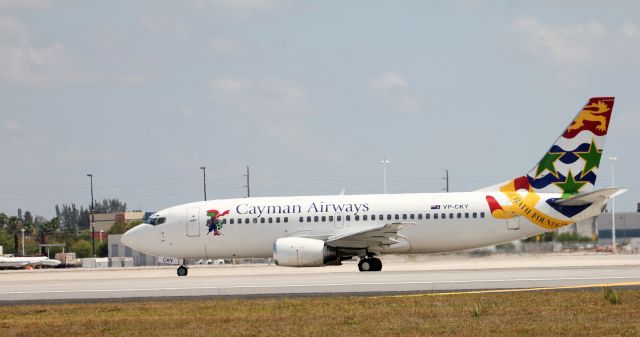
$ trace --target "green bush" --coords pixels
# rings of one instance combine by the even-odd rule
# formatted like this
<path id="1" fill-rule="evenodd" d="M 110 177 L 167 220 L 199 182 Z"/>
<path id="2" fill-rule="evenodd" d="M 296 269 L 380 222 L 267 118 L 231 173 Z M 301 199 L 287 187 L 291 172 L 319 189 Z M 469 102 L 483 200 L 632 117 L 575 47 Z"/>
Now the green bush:
<path id="1" fill-rule="evenodd" d="M 96 253 L 98 257 L 108 257 L 108 240 L 107 242 L 106 240 L 101 243 L 96 243 Z"/>
<path id="2" fill-rule="evenodd" d="M 92 255 L 92 247 L 90 242 L 86 240 L 79 240 L 72 246 L 71 247 L 71 251 L 76 253 L 76 256 L 79 258 L 91 257 Z"/>
<path id="3" fill-rule="evenodd" d="M 576 233 L 562 233 L 557 235 L 556 240 L 556 241 L 563 242 L 591 242 L 592 240 L 590 237 L 586 236 L 582 236 Z"/>

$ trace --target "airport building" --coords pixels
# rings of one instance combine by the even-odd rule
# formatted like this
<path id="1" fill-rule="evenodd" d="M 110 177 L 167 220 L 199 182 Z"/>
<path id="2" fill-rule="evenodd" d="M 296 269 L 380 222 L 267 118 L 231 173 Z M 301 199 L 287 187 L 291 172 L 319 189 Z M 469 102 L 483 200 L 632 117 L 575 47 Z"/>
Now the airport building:
<path id="1" fill-rule="evenodd" d="M 135 266 L 151 266 L 158 265 L 158 258 L 154 256 L 147 255 L 141 252 L 134 250 L 129 247 L 124 245 L 121 241 L 121 234 L 116 235 L 108 235 L 108 258 L 119 257 L 133 257 Z"/>
<path id="2" fill-rule="evenodd" d="M 122 222 L 126 221 L 139 220 L 143 221 L 145 218 L 145 212 L 138 210 L 125 212 L 117 213 L 98 213 L 94 214 L 94 223 L 96 233 L 101 231 L 105 233 L 109 231 L 113 225 L 117 222 Z"/>
<path id="3" fill-rule="evenodd" d="M 582 236 L 590 237 L 598 240 L 598 244 L 603 245 L 611 245 L 612 235 L 612 213 L 606 212 L 596 217 L 579 222 L 575 224 L 564 227 L 559 230 L 559 233 L 573 233 Z M 616 236 L 616 240 L 619 245 L 628 244 L 632 238 L 640 238 L 640 203 L 638 203 L 638 208 L 636 212 L 615 212 Z"/>

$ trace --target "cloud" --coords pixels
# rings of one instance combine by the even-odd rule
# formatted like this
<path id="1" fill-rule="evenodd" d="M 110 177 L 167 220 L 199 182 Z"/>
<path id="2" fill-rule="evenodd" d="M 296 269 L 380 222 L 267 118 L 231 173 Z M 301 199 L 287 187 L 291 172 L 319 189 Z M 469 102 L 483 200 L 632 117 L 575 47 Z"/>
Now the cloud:
<path id="1" fill-rule="evenodd" d="M 2 0 L 0 3 L 0 12 L 5 12 L 19 9 L 30 10 L 43 10 L 48 8 L 51 2 L 47 0 Z"/>
<path id="2" fill-rule="evenodd" d="M 192 3 L 196 8 L 201 10 L 211 8 L 217 13 L 227 15 L 246 16 L 261 12 L 269 11 L 289 5 L 291 1 L 289 0 L 192 0 Z"/>
<path id="3" fill-rule="evenodd" d="M 640 38 L 640 28 L 635 24 L 630 22 L 626 22 L 621 25 L 620 30 L 621 33 L 628 38 L 633 39 Z"/>
<path id="4" fill-rule="evenodd" d="M 542 62 L 555 71 L 556 81 L 565 86 L 572 87 L 581 87 L 587 83 L 589 70 L 596 68 L 636 67 L 640 66 L 640 59 L 636 56 L 640 51 L 640 32 L 637 25 L 631 22 L 626 22 L 616 29 L 609 29 L 602 24 L 596 21 L 567 25 L 556 25 L 545 23 L 534 17 L 516 18 L 506 27 L 519 50 L 531 60 Z"/>
<path id="5" fill-rule="evenodd" d="M 422 105 L 421 99 L 412 93 L 408 81 L 401 75 L 395 72 L 389 71 L 380 74 L 370 80 L 368 84 L 369 88 L 373 90 L 380 99 L 382 99 L 390 111 L 414 111 L 420 109 Z"/>
<path id="6" fill-rule="evenodd" d="M 210 40 L 209 45 L 209 50 L 214 54 L 236 54 L 241 52 L 245 50 L 245 47 L 235 40 L 231 39 L 218 37 L 215 37 Z"/>
<path id="7" fill-rule="evenodd" d="M 189 35 L 189 31 L 180 18 L 171 16 L 154 16 L 146 14 L 139 17 L 139 21 L 143 28 L 144 28 L 148 31 L 158 35 L 182 38 Z"/>
<path id="8" fill-rule="evenodd" d="M 5 15 L 0 17 L 0 63 L 4 65 L 0 69 L 0 81 L 28 85 L 39 85 L 48 84 L 53 81 L 52 70 L 60 66 L 64 59 L 64 47 L 60 44 L 52 44 L 44 46 L 35 46 L 30 43 L 27 28 L 23 23 L 11 16 Z"/>
<path id="9" fill-rule="evenodd" d="M 249 120 L 266 136 L 282 144 L 294 149 L 303 148 L 311 143 L 311 130 L 308 125 L 308 120 L 314 113 L 308 101 L 308 94 L 299 84 L 292 80 L 286 79 L 276 79 L 258 80 L 227 77 L 211 79 L 210 85 L 212 92 L 212 99 L 227 106 L 232 112 Z"/>
<path id="10" fill-rule="evenodd" d="M 593 62 L 593 58 L 594 48 L 597 43 L 602 41 L 607 35 L 607 30 L 600 23 L 594 22 L 569 26 L 553 26 L 545 24 L 533 17 L 524 17 L 514 20 L 511 24 L 511 28 L 521 39 L 521 47 L 535 57 L 551 63 L 560 65 L 575 64 L 585 65 Z"/>
<path id="11" fill-rule="evenodd" d="M 394 72 L 384 72 L 373 79 L 369 82 L 369 86 L 373 89 L 384 90 L 388 90 L 399 87 L 404 87 L 408 85 L 405 79 L 400 75 Z"/>
<path id="12" fill-rule="evenodd" d="M 144 74 L 101 71 L 95 64 L 93 59 L 85 59 L 69 52 L 63 43 L 52 43 L 39 45 L 32 42 L 28 27 L 21 21 L 10 15 L 0 15 L 0 65 L 0 82 L 15 84 L 30 87 L 41 87 L 60 86 L 68 84 L 81 84 L 105 82 L 123 84 L 137 84 L 147 82 L 150 78 Z"/>

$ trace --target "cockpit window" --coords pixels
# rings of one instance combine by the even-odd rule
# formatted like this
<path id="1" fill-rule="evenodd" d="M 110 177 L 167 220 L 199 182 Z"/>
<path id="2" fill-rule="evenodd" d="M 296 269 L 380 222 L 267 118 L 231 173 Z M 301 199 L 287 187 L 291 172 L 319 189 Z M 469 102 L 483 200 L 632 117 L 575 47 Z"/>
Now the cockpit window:
<path id="1" fill-rule="evenodd" d="M 165 217 L 151 217 L 147 219 L 146 223 L 154 226 L 165 223 L 166 219 Z"/>

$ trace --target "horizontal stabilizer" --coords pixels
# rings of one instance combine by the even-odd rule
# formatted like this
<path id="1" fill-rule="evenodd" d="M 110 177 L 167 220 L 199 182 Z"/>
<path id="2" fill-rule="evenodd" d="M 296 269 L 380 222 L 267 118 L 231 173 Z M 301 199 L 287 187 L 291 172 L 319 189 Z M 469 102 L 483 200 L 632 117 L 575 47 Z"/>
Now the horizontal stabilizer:
<path id="1" fill-rule="evenodd" d="M 576 195 L 566 199 L 558 199 L 554 200 L 555 204 L 563 206 L 579 206 L 591 204 L 595 202 L 615 197 L 627 191 L 627 189 L 617 188 L 606 188 L 587 193 Z"/>

